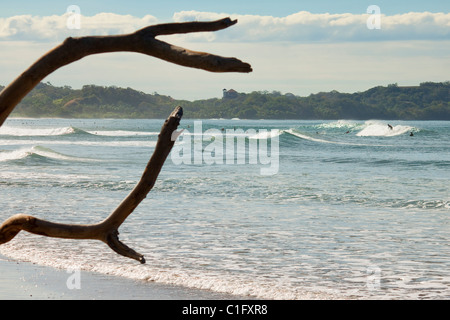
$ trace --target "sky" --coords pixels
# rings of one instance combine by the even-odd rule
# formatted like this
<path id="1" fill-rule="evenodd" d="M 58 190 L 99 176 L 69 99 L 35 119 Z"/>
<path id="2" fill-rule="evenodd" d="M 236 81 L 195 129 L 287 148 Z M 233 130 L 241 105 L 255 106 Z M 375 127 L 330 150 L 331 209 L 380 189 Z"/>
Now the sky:
<path id="1" fill-rule="evenodd" d="M 156 92 L 178 99 L 194 100 L 221 97 L 223 88 L 249 93 L 253 91 L 278 91 L 302 96 L 325 91 L 353 92 L 364 91 L 375 86 L 393 84 L 409 86 L 428 81 L 450 81 L 450 2 L 440 0 L 410 1 L 336 1 L 266 0 L 252 1 L 172 0 L 160 1 L 146 0 L 108 1 L 104 0 L 38 1 L 18 0 L 14 1 L 0 1 L 0 85 L 7 85 L 31 65 L 34 61 L 70 36 L 111 35 L 132 32 L 148 25 L 171 22 L 207 21 L 228 17 L 239 20 L 237 24 L 227 29 L 215 32 L 160 37 L 164 41 L 193 50 L 238 58 L 251 64 L 254 70 L 251 74 L 229 73 L 215 73 L 178 66 L 155 58 L 134 53 L 110 53 L 86 57 L 49 75 L 44 81 L 57 86 L 68 86 L 79 88 L 87 84 L 128 87 L 148 93 Z M 74 4 L 81 15 L 75 20 L 75 11 L 67 9 Z"/>

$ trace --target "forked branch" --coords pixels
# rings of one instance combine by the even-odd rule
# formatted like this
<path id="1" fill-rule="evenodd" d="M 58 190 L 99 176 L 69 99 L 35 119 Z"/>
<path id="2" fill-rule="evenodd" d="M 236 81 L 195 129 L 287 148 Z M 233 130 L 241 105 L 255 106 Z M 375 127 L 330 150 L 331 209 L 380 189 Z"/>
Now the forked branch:
<path id="1" fill-rule="evenodd" d="M 18 103 L 45 77 L 59 68 L 89 55 L 110 52 L 126 51 L 142 53 L 184 66 L 202 69 L 213 72 L 252 72 L 251 66 L 235 58 L 227 58 L 206 53 L 193 51 L 175 46 L 156 39 L 157 36 L 181 33 L 217 31 L 233 25 L 238 21 L 227 18 L 211 22 L 194 22 L 163 24 L 147 27 L 130 34 L 113 36 L 93 36 L 77 38 L 68 38 L 63 43 L 44 55 L 0 93 L 0 127 Z M 100 240 L 108 244 L 116 253 L 146 263 L 143 256 L 119 241 L 118 236 L 118 230 L 120 226 L 142 201 L 153 187 L 164 163 L 174 144 L 173 134 L 179 124 L 183 112 L 181 107 L 177 107 L 171 114 L 165 122 L 158 137 L 158 141 L 153 154 L 148 163 L 140 180 L 132 191 L 112 213 L 102 222 L 90 225 L 78 225 L 54 223 L 25 214 L 17 214 L 4 221 L 0 228 L 0 245 L 11 240 L 22 230 L 32 233 L 51 237 L 75 239 L 89 239 Z"/>
<path id="2" fill-rule="evenodd" d="M 153 154 L 139 182 L 131 192 L 111 214 L 108 218 L 98 224 L 86 225 L 78 225 L 53 223 L 24 214 L 18 214 L 11 217 L 4 222 L 0 227 L 0 245 L 11 240 L 22 230 L 32 233 L 51 237 L 71 239 L 88 239 L 101 240 L 107 244 L 116 252 L 124 256 L 132 258 L 145 263 L 144 257 L 118 240 L 118 229 L 125 220 L 144 199 L 155 183 L 159 173 L 164 163 L 174 144 L 172 137 L 173 132 L 177 129 L 182 116 L 182 107 L 177 107 L 165 122 L 158 137 L 158 140 Z"/>

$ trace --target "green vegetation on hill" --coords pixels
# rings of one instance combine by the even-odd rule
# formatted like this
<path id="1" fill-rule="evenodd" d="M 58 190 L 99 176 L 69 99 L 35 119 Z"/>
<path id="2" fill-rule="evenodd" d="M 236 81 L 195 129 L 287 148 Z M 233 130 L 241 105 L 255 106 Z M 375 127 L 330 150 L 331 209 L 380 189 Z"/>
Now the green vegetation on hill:
<path id="1" fill-rule="evenodd" d="M 77 90 L 67 86 L 55 87 L 48 83 L 42 83 L 26 96 L 13 112 L 12 116 L 33 117 L 98 118 L 166 118 L 175 105 L 184 106 L 187 118 L 225 118 L 262 119 L 353 119 L 361 120 L 372 119 L 435 120 L 450 120 L 450 81 L 441 83 L 425 82 L 419 86 L 403 87 L 393 84 L 386 87 L 380 86 L 372 88 L 366 91 L 349 94 L 335 91 L 312 94 L 307 97 L 301 97 L 274 91 L 268 92 L 237 93 L 234 97 L 217 98 L 193 101 L 175 100 L 168 96 L 144 93 L 130 88 L 109 87 L 86 85 Z"/>

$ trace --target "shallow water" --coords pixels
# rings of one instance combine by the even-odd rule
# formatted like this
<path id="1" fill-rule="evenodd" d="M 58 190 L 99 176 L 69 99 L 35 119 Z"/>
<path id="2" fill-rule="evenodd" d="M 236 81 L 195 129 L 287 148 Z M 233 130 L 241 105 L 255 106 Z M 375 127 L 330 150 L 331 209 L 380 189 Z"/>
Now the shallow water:
<path id="1" fill-rule="evenodd" d="M 257 121 L 216 119 L 200 121 L 182 120 L 180 128 L 184 128 L 153 189 L 144 201 L 120 228 L 121 240 L 146 256 L 146 265 L 117 255 L 101 242 L 52 239 L 21 232 L 11 243 L 0 246 L 0 253 L 14 258 L 61 268 L 75 267 L 130 278 L 268 299 L 450 299 L 449 181 L 450 175 L 450 122 L 391 121 L 392 130 L 382 121 Z M 93 223 L 104 219 L 134 187 L 153 151 L 163 120 L 131 120 L 9 119 L 0 130 L 0 188 L 1 220 L 20 212 L 57 222 L 72 223 Z"/>

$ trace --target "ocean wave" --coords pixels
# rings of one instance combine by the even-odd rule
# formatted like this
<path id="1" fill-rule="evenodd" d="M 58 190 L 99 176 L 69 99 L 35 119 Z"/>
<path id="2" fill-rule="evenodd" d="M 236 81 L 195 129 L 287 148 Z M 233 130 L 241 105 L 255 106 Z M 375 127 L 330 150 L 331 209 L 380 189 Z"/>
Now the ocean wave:
<path id="1" fill-rule="evenodd" d="M 323 143 L 337 143 L 332 141 L 316 138 L 312 137 L 309 135 L 301 133 L 294 129 L 287 129 L 289 130 L 284 130 L 284 132 L 299 138 L 306 140 Z"/>
<path id="2" fill-rule="evenodd" d="M 219 130 L 214 128 L 201 132 L 189 132 L 188 130 L 184 130 L 180 135 L 183 139 L 193 139 L 197 141 L 206 141 L 214 139 L 218 137 L 225 139 L 236 139 L 234 138 L 243 139 L 262 140 L 266 140 L 277 137 L 283 134 L 285 130 L 275 129 L 270 130 L 264 129 L 253 129 L 244 131 L 243 129 L 223 129 Z"/>
<path id="3" fill-rule="evenodd" d="M 0 135 L 21 137 L 28 136 L 57 136 L 66 135 L 83 132 L 84 131 L 70 126 L 69 127 L 47 128 L 30 128 L 18 127 L 4 126 L 0 128 Z"/>
<path id="4" fill-rule="evenodd" d="M 319 129 L 342 129 L 340 128 L 349 129 L 356 129 L 360 128 L 364 125 L 363 124 L 350 120 L 339 120 L 335 122 L 324 123 L 320 124 L 314 126 L 314 128 Z"/>
<path id="5" fill-rule="evenodd" d="M 274 129 L 270 130 L 262 130 L 254 135 L 249 136 L 248 138 L 251 139 L 255 139 L 262 140 L 271 139 L 277 137 L 281 135 L 285 132 L 284 130 Z"/>
<path id="6" fill-rule="evenodd" d="M 78 134 L 101 136 L 114 137 L 121 137 L 144 136 L 154 136 L 159 134 L 159 132 L 128 131 L 126 130 L 85 130 L 81 129 L 71 126 L 66 127 L 46 128 L 31 128 L 8 126 L 4 126 L 0 128 L 0 136 L 28 137 L 60 136 Z"/>
<path id="7" fill-rule="evenodd" d="M 21 160 L 29 158 L 47 159 L 69 161 L 98 161 L 94 159 L 83 158 L 65 155 L 57 152 L 51 149 L 40 146 L 31 146 L 33 147 L 22 148 L 17 150 L 9 151 L 4 151 L 0 152 L 0 162 L 12 161 Z"/>
<path id="8" fill-rule="evenodd" d="M 275 129 L 267 130 L 269 129 L 249 130 L 245 131 L 241 130 L 224 130 L 223 132 L 216 129 L 216 131 L 206 131 L 202 133 L 192 133 L 184 131 L 181 135 L 183 137 L 187 137 L 196 140 L 207 141 L 206 138 L 211 139 L 218 136 L 221 136 L 225 139 L 239 138 L 255 140 L 269 140 L 277 137 L 286 136 L 293 136 L 300 139 L 323 143 L 339 144 L 352 145 L 360 145 L 344 142 L 340 142 L 327 140 L 323 139 L 315 138 L 307 134 L 301 133 L 295 129 L 292 128 L 288 129 Z"/>
<path id="9" fill-rule="evenodd" d="M 368 120 L 364 122 L 359 122 L 351 120 L 338 120 L 338 121 L 319 124 L 313 126 L 314 129 L 322 129 L 326 134 L 330 130 L 339 129 L 348 131 L 345 133 L 356 132 L 356 136 L 361 137 L 373 136 L 380 137 L 390 137 L 405 134 L 412 132 L 416 132 L 421 131 L 413 126 L 405 125 L 398 125 L 390 126 L 387 122 L 376 120 Z"/>
<path id="10" fill-rule="evenodd" d="M 94 135 L 102 136 L 115 137 L 121 137 L 140 136 L 154 136 L 159 134 L 159 132 L 151 132 L 131 131 L 120 130 L 117 130 L 113 131 L 85 131 L 88 133 Z"/>
<path id="11" fill-rule="evenodd" d="M 301 133 L 295 129 L 287 129 L 289 130 L 284 130 L 283 132 L 302 139 L 311 141 L 315 142 L 331 144 L 343 145 L 358 146 L 375 146 L 373 145 L 365 144 L 348 142 L 338 141 L 329 140 L 313 137 L 310 135 L 303 133 Z"/>
<path id="12" fill-rule="evenodd" d="M 0 140 L 0 145 L 5 146 L 28 145 L 74 145 L 92 147 L 147 147 L 151 148 L 156 146 L 157 141 L 140 141 L 136 140 L 120 141 L 90 141 L 86 140 L 72 141 L 39 140 L 8 140 Z"/>
<path id="13" fill-rule="evenodd" d="M 389 137 L 401 135 L 408 133 L 417 131 L 417 129 L 411 126 L 403 125 L 399 125 L 391 126 L 386 123 L 375 121 L 367 121 L 365 124 L 363 129 L 356 134 L 356 136 L 363 137 L 371 136 L 384 137 Z"/>
<path id="14" fill-rule="evenodd" d="M 396 201 L 392 203 L 392 207 L 396 208 L 413 209 L 450 209 L 450 200 L 409 200 L 405 201 Z"/>
<path id="15" fill-rule="evenodd" d="M 382 145 L 377 145 L 353 142 L 339 141 L 329 139 L 319 138 L 327 135 L 320 135 L 316 134 L 304 133 L 295 128 L 290 128 L 288 129 L 270 129 L 247 130 L 248 131 L 240 130 L 226 130 L 220 131 L 218 128 L 214 131 L 207 131 L 200 133 L 191 133 L 187 131 L 183 131 L 181 134 L 183 141 L 178 141 L 178 143 L 183 143 L 185 138 L 200 141 L 207 141 L 207 139 L 205 138 L 212 139 L 218 136 L 222 137 L 225 139 L 231 139 L 238 138 L 254 140 L 270 140 L 274 138 L 284 139 L 281 137 L 293 137 L 314 142 L 331 144 L 357 146 L 380 146 Z"/>

